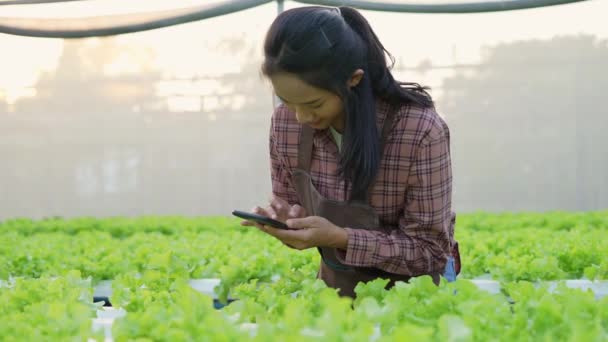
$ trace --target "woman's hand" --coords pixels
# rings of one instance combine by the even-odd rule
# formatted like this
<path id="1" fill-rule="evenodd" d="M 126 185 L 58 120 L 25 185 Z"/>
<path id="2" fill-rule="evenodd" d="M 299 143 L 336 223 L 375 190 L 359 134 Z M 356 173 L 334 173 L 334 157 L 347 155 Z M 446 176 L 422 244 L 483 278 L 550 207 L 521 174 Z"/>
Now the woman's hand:
<path id="1" fill-rule="evenodd" d="M 268 207 L 264 208 L 257 206 L 252 209 L 253 213 L 265 216 L 287 224 L 291 230 L 279 229 L 246 220 L 242 221 L 240 225 L 247 226 L 254 226 L 278 239 L 288 246 L 295 249 L 301 250 L 316 247 L 325 247 L 346 249 L 348 240 L 347 234 L 345 230 L 333 224 L 325 218 L 316 216 L 311 216 L 307 217 L 305 209 L 299 205 L 292 206 L 282 199 L 273 195 L 271 199 Z"/>
<path id="2" fill-rule="evenodd" d="M 302 218 L 306 217 L 306 210 L 299 205 L 290 205 L 284 200 L 273 195 L 268 206 L 265 209 L 258 206 L 254 207 L 251 211 L 256 214 L 268 217 L 284 223 L 289 219 L 296 218 Z M 241 222 L 241 225 L 246 226 L 254 226 L 262 230 L 263 225 L 246 220 Z"/>
<path id="3" fill-rule="evenodd" d="M 288 219 L 297 218 L 303 218 L 307 216 L 306 211 L 304 208 L 297 204 L 292 206 L 286 201 L 280 198 L 273 195 L 270 201 L 269 207 L 266 208 L 266 212 L 270 215 L 268 217 L 285 223 Z"/>
<path id="4" fill-rule="evenodd" d="M 289 219 L 285 222 L 289 226 L 290 230 L 279 229 L 268 226 L 261 226 L 261 230 L 275 237 L 288 246 L 298 250 L 302 250 L 314 247 L 326 247 L 343 249 L 347 249 L 348 237 L 346 230 L 335 225 L 323 217 L 313 216 L 303 218 Z"/>

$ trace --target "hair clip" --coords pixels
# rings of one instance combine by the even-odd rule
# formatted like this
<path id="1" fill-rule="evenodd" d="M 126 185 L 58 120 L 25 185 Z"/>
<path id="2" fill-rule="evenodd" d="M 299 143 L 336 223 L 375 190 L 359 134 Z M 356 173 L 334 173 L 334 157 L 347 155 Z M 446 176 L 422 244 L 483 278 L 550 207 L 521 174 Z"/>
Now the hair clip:
<path id="1" fill-rule="evenodd" d="M 326 41 L 328 48 L 332 46 L 333 44 L 329 39 L 322 28 L 320 28 L 320 30 L 323 36 L 325 41 Z"/>

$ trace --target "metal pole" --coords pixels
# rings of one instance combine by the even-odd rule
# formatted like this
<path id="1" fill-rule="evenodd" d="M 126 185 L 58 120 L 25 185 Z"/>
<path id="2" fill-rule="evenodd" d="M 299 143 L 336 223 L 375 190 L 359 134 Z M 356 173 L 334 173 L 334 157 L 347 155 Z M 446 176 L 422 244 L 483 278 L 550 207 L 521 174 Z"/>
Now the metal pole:
<path id="1" fill-rule="evenodd" d="M 553 6 L 579 2 L 588 0 L 490 0 L 480 0 L 479 2 L 457 3 L 442 2 L 430 3 L 420 3 L 416 1 L 400 2 L 392 2 L 361 0 L 293 0 L 301 3 L 335 7 L 340 6 L 349 6 L 363 10 L 397 12 L 424 13 L 471 13 L 492 12 L 517 10 Z"/>
<path id="2" fill-rule="evenodd" d="M 34 37 L 57 38 L 79 38 L 108 36 L 156 29 L 220 16 L 252 8 L 273 2 L 273 0 L 242 0 L 238 1 L 224 1 L 218 4 L 197 6 L 189 9 L 177 9 L 169 11 L 146 12 L 146 19 L 131 23 L 122 15 L 111 15 L 100 17 L 87 18 L 83 19 L 75 18 L 56 19 L 52 18 L 24 18 L 0 17 L 0 33 Z M 107 25 L 114 19 L 120 23 L 114 26 Z"/>

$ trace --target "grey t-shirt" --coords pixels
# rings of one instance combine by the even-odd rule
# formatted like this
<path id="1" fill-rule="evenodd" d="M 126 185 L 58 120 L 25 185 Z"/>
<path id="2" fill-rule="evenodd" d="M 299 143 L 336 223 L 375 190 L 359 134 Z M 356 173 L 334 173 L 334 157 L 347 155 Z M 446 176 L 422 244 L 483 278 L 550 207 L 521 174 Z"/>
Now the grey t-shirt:
<path id="1" fill-rule="evenodd" d="M 342 135 L 331 126 L 329 128 L 332 135 L 337 146 L 339 151 L 341 152 L 342 144 Z"/>

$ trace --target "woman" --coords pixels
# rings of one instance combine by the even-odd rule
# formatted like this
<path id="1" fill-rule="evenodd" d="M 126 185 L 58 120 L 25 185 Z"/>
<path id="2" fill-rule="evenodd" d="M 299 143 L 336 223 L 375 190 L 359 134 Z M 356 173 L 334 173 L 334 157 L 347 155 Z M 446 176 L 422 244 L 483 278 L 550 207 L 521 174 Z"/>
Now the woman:
<path id="1" fill-rule="evenodd" d="M 268 30 L 264 45 L 265 58 L 262 68 L 282 103 L 273 114 L 270 135 L 271 174 L 273 195 L 269 205 L 264 208 L 256 207 L 252 211 L 284 222 L 293 230 L 282 230 L 245 221 L 242 225 L 254 225 L 293 248 L 302 249 L 317 247 L 322 258 L 318 275 L 328 286 L 339 289 L 341 295 L 353 297 L 356 284 L 380 277 L 390 279 L 389 286 L 400 280 L 407 281 L 413 276 L 430 275 L 438 285 L 440 274 L 453 281 L 460 265 L 454 233 L 455 216 L 451 210 L 452 181 L 448 127 L 436 112 L 430 95 L 419 84 L 396 82 L 387 65 L 384 48 L 364 17 L 353 8 L 304 7 L 288 10 L 279 15 Z"/>

